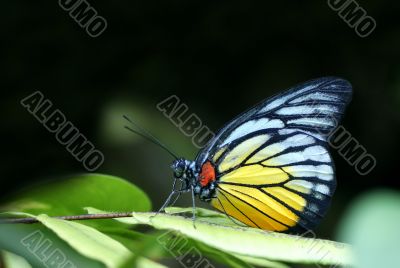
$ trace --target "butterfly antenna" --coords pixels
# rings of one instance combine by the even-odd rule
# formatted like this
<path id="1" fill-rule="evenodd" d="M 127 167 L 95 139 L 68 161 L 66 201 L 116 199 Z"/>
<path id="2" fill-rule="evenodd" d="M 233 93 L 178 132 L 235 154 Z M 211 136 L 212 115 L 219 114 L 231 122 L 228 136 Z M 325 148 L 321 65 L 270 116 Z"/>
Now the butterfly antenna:
<path id="1" fill-rule="evenodd" d="M 174 153 L 169 149 L 155 137 L 149 132 L 145 129 L 140 126 L 130 119 L 128 116 L 124 115 L 123 114 L 123 118 L 129 122 L 129 123 L 135 127 L 140 130 L 140 131 L 133 129 L 128 126 L 124 126 L 124 128 L 140 136 L 154 144 L 155 144 L 161 147 L 162 148 L 172 156 L 176 159 L 178 159 L 177 155 Z"/>

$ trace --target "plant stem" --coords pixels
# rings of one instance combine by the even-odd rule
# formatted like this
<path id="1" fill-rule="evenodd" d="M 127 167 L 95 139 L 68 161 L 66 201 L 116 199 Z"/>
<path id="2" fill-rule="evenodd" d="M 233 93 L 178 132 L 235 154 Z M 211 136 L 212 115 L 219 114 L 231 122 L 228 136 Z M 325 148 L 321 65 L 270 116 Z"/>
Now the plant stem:
<path id="1" fill-rule="evenodd" d="M 119 218 L 124 217 L 132 217 L 132 212 L 119 212 L 121 213 L 117 213 L 95 214 L 85 214 L 81 215 L 63 216 L 55 216 L 54 218 L 66 220 L 80 220 L 101 219 Z M 10 218 L 0 219 L 0 224 L 8 224 L 23 223 L 28 224 L 40 222 L 35 218 L 31 217 L 26 217 L 28 218 Z"/>

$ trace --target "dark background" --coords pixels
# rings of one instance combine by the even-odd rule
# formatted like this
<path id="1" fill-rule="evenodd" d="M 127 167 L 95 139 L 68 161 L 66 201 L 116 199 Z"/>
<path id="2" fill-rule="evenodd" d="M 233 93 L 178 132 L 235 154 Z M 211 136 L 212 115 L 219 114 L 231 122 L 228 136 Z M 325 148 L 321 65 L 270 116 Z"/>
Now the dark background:
<path id="1" fill-rule="evenodd" d="M 123 130 L 122 114 L 128 114 L 178 154 L 193 160 L 197 151 L 188 138 L 156 109 L 156 104 L 172 94 L 177 95 L 210 129 L 216 130 L 235 116 L 261 100 L 298 83 L 314 78 L 330 75 L 342 77 L 350 81 L 354 89 L 353 100 L 346 113 L 343 125 L 377 160 L 377 166 L 369 175 L 361 176 L 334 150 L 338 184 L 332 208 L 318 230 L 319 236 L 330 236 L 347 205 L 359 194 L 375 188 L 394 188 L 398 186 L 398 146 L 400 115 L 400 54 L 399 1 L 357 1 L 377 23 L 377 28 L 369 37 L 361 38 L 323 1 L 160 1 L 90 1 L 91 5 L 108 21 L 108 28 L 98 38 L 92 38 L 58 5 L 58 1 L 4 1 L 1 8 L 2 65 L 1 130 L 2 139 L 0 188 L 3 201 L 12 192 L 44 180 L 56 180 L 64 175 L 86 172 L 82 165 L 20 104 L 20 100 L 39 89 L 105 156 L 105 162 L 97 172 L 115 175 L 128 179 L 145 190 L 153 201 L 154 208 L 158 208 L 169 192 L 172 181 L 171 157 L 159 148 Z M 190 206 L 188 199 L 183 199 L 180 204 Z"/>

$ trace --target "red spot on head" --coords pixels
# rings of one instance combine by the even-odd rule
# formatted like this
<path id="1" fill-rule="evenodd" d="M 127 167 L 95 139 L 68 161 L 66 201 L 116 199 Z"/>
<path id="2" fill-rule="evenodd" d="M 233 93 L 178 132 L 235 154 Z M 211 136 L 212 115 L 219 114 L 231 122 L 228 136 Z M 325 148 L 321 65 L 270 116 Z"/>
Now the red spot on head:
<path id="1" fill-rule="evenodd" d="M 207 161 L 202 166 L 201 171 L 199 175 L 199 179 L 201 186 L 205 186 L 216 179 L 215 172 L 215 170 L 211 162 Z"/>

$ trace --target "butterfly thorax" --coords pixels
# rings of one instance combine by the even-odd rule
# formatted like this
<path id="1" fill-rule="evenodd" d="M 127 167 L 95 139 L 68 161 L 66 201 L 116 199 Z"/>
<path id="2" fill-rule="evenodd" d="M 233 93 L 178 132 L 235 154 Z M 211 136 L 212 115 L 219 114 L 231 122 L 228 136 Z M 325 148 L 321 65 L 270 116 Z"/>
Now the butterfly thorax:
<path id="1" fill-rule="evenodd" d="M 214 167 L 209 161 L 205 162 L 201 167 L 197 165 L 195 161 L 191 161 L 181 158 L 176 160 L 175 160 L 171 166 L 174 172 L 174 178 L 181 181 L 182 185 L 180 191 L 188 191 L 193 188 L 194 194 L 199 196 L 200 200 L 209 202 L 215 196 L 216 182 L 216 177 Z"/>

